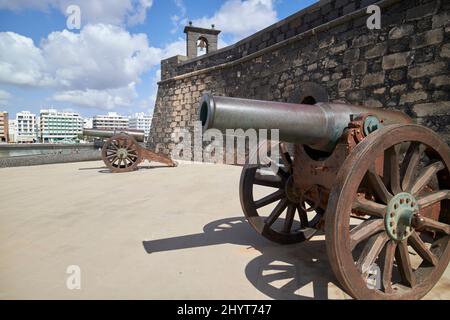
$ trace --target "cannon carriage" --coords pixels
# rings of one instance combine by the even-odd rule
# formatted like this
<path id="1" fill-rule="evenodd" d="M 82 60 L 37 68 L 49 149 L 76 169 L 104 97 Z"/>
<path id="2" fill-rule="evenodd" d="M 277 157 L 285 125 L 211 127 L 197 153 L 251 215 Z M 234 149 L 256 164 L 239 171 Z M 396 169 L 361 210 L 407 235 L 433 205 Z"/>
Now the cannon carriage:
<path id="1" fill-rule="evenodd" d="M 140 144 L 144 142 L 145 135 L 143 131 L 123 130 L 111 130 L 85 129 L 83 133 L 86 136 L 107 139 L 102 145 L 102 159 L 107 167 L 114 173 L 122 173 L 131 172 L 137 170 L 140 163 L 146 160 L 161 163 L 171 167 L 177 166 L 177 163 L 166 156 L 154 152 L 144 147 Z"/>
<path id="2" fill-rule="evenodd" d="M 280 151 L 278 159 L 271 159 L 271 165 L 249 161 L 243 168 L 240 183 L 240 199 L 243 211 L 250 225 L 263 237 L 280 244 L 293 244 L 311 239 L 319 230 L 325 229 L 327 251 L 332 269 L 343 288 L 352 296 L 359 299 L 421 299 L 434 287 L 448 266 L 450 258 L 450 148 L 434 131 L 412 123 L 412 119 L 403 113 L 357 106 L 324 102 L 319 99 L 310 99 L 311 104 L 294 104 L 240 99 L 204 95 L 199 110 L 204 130 L 215 128 L 223 132 L 227 129 L 278 129 L 281 142 L 263 140 L 258 147 L 268 149 L 275 144 Z M 254 158 L 258 158 L 259 150 L 254 150 Z"/>

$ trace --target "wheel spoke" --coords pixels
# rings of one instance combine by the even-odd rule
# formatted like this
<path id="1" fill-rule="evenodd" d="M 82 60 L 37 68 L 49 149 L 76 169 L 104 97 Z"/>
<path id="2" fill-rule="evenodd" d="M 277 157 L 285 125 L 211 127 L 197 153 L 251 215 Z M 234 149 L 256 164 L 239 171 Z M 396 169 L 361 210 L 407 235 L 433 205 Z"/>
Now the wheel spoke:
<path id="1" fill-rule="evenodd" d="M 396 242 L 391 240 L 387 244 L 386 249 L 384 266 L 383 273 L 383 286 L 386 294 L 387 293 L 392 293 L 392 275 L 394 263 L 396 247 L 397 247 L 397 243 Z"/>
<path id="2" fill-rule="evenodd" d="M 368 272 L 389 239 L 388 235 L 384 232 L 378 234 L 371 237 L 365 246 L 357 264 L 360 271 L 364 274 Z"/>
<path id="3" fill-rule="evenodd" d="M 280 202 L 275 208 L 272 212 L 270 216 L 266 219 L 266 225 L 271 226 L 275 223 L 275 222 L 281 215 L 287 207 L 288 203 L 288 199 L 284 199 L 280 201 Z"/>
<path id="4" fill-rule="evenodd" d="M 434 266 L 438 266 L 438 259 L 430 250 L 426 245 L 424 242 L 416 232 L 413 232 L 409 239 L 409 243 L 416 252 L 425 260 L 430 263 Z"/>
<path id="5" fill-rule="evenodd" d="M 386 214 L 387 206 L 382 204 L 377 203 L 373 201 L 361 198 L 357 198 L 357 199 L 354 204 L 353 209 L 360 211 L 369 215 L 381 218 L 384 218 L 385 214 Z"/>
<path id="6" fill-rule="evenodd" d="M 286 145 L 283 143 L 281 143 L 280 146 L 280 155 L 282 160 L 288 171 L 291 171 L 292 169 L 293 163 L 292 158 L 287 149 Z"/>
<path id="7" fill-rule="evenodd" d="M 396 257 L 398 268 L 404 283 L 412 288 L 416 285 L 416 278 L 414 273 L 412 267 L 409 254 L 408 246 L 406 241 L 399 244 L 397 248 L 397 252 Z"/>
<path id="8" fill-rule="evenodd" d="M 390 186 L 392 193 L 395 194 L 401 193 L 402 191 L 400 184 L 400 176 L 399 155 L 399 151 L 396 145 L 385 152 L 385 168 L 384 172 L 385 180 L 385 184 Z"/>
<path id="9" fill-rule="evenodd" d="M 281 180 L 278 176 L 272 175 L 263 175 L 258 172 L 256 172 L 255 177 L 254 184 L 258 185 L 263 186 L 280 189 L 284 186 Z"/>
<path id="10" fill-rule="evenodd" d="M 115 162 L 116 162 L 120 159 L 117 157 L 116 157 L 111 161 L 111 165 L 112 163 L 114 166 Z"/>
<path id="11" fill-rule="evenodd" d="M 278 191 L 267 196 L 255 202 L 255 206 L 257 210 L 258 209 L 266 206 L 284 198 L 285 196 L 286 195 L 284 190 L 278 190 Z"/>
<path id="12" fill-rule="evenodd" d="M 430 182 L 434 175 L 445 168 L 443 162 L 439 161 L 434 163 L 423 169 L 423 170 L 416 181 L 411 188 L 410 192 L 414 195 L 418 195 Z"/>
<path id="13" fill-rule="evenodd" d="M 284 226 L 283 231 L 283 232 L 288 234 L 291 232 L 295 216 L 296 208 L 294 204 L 290 204 L 288 208 Z"/>
<path id="14" fill-rule="evenodd" d="M 113 154 L 112 154 L 106 157 L 107 159 L 111 159 L 117 156 L 116 155 L 115 153 Z"/>
<path id="15" fill-rule="evenodd" d="M 356 227 L 351 230 L 350 235 L 350 248 L 352 252 L 358 244 L 372 236 L 384 230 L 385 228 L 383 219 L 377 219 L 375 220 L 370 220 L 362 223 Z"/>
<path id="16" fill-rule="evenodd" d="M 417 142 L 412 142 L 406 154 L 402 164 L 401 171 L 401 175 L 403 176 L 402 187 L 403 191 L 409 190 L 414 176 L 415 170 L 419 163 L 422 154 L 425 148 L 422 144 Z"/>
<path id="17" fill-rule="evenodd" d="M 438 191 L 430 194 L 419 199 L 418 202 L 420 208 L 423 209 L 427 208 L 441 201 L 446 200 L 450 200 L 450 190 L 441 190 L 443 191 Z"/>
<path id="18" fill-rule="evenodd" d="M 421 216 L 420 217 L 420 218 L 414 220 L 415 228 L 420 231 L 424 230 L 435 231 L 446 234 L 446 235 L 450 235 L 450 225 L 428 218 Z"/>
<path id="19" fill-rule="evenodd" d="M 367 172 L 367 177 L 372 190 L 379 199 L 381 201 L 386 204 L 391 200 L 393 196 L 389 192 L 386 187 L 381 178 L 375 171 L 376 170 L 372 169 Z"/>
<path id="20" fill-rule="evenodd" d="M 305 211 L 300 204 L 297 206 L 297 210 L 299 214 L 300 224 L 301 222 L 301 228 L 304 229 L 309 228 L 309 224 L 307 212 L 305 212 Z"/>

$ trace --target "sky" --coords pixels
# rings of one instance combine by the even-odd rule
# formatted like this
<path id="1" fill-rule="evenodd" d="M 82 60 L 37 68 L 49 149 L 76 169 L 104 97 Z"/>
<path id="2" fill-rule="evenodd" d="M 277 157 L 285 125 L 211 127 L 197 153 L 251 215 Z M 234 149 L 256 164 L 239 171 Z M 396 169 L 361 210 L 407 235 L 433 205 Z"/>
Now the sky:
<path id="1" fill-rule="evenodd" d="M 86 117 L 113 112 L 129 115 L 139 112 L 152 113 L 156 97 L 157 83 L 160 79 L 160 60 L 174 56 L 186 54 L 184 27 L 191 20 L 194 26 L 209 27 L 213 24 L 222 31 L 219 37 L 219 48 L 230 45 L 316 2 L 315 0 L 99 0 L 0 0 L 0 111 L 7 111 L 14 117 L 16 113 L 25 110 L 38 114 L 40 109 L 53 108 L 63 111 L 75 111 Z M 80 10 L 80 28 L 73 28 L 73 11 L 66 12 L 71 5 L 76 5 Z"/>

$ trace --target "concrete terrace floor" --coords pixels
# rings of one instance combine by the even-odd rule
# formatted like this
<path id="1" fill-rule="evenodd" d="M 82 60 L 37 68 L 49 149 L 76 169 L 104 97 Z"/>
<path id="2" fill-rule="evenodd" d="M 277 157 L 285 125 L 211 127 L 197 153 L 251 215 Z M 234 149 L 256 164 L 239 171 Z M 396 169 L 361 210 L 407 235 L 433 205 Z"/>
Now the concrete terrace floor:
<path id="1" fill-rule="evenodd" d="M 269 242 L 257 235 L 244 221 L 239 201 L 238 186 L 241 168 L 228 166 L 182 165 L 178 168 L 144 167 L 136 172 L 125 174 L 111 174 L 103 166 L 102 161 L 33 167 L 0 169 L 0 299 L 338 299 L 349 298 L 337 286 L 328 264 L 324 236 L 317 236 L 310 242 L 289 246 L 280 246 Z M 72 264 L 81 267 L 81 290 L 69 291 L 66 286 L 66 268 Z M 427 299 L 450 299 L 450 267 L 436 288 L 428 295 Z"/>

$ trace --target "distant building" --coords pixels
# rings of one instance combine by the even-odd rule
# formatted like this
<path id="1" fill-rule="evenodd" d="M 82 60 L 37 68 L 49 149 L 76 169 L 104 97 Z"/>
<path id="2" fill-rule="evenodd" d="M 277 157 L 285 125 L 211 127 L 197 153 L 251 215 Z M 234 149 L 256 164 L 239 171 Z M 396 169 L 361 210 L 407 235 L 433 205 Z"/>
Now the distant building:
<path id="1" fill-rule="evenodd" d="M 84 129 L 93 129 L 93 118 L 85 118 L 83 119 L 84 125 L 83 124 Z"/>
<path id="2" fill-rule="evenodd" d="M 135 130 L 140 130 L 145 132 L 145 138 L 147 139 L 150 133 L 151 126 L 152 122 L 152 116 L 150 115 L 146 115 L 143 113 L 137 113 L 130 117 L 129 122 L 129 128 Z"/>
<path id="3" fill-rule="evenodd" d="M 119 114 L 114 112 L 111 112 L 107 114 L 109 115 L 99 115 L 94 117 L 93 120 L 93 128 L 96 129 L 112 130 L 121 129 L 129 129 L 129 119 L 124 116 L 120 115 Z"/>
<path id="4" fill-rule="evenodd" d="M 9 141 L 9 131 L 8 116 L 8 112 L 4 111 L 5 112 L 0 112 L 0 143 L 8 143 Z"/>
<path id="5" fill-rule="evenodd" d="M 16 139 L 15 137 L 17 143 L 33 143 L 37 142 L 37 136 L 36 115 L 28 111 L 23 111 L 16 114 L 17 129 L 16 134 Z"/>
<path id="6" fill-rule="evenodd" d="M 13 119 L 11 121 L 10 119 L 8 123 L 9 125 L 9 142 L 12 143 L 17 143 L 17 120 Z"/>
<path id="7" fill-rule="evenodd" d="M 60 112 L 54 109 L 40 110 L 40 138 L 43 143 L 66 142 L 72 142 L 74 141 L 83 134 L 83 120 L 80 115 L 80 114 L 72 112 Z"/>

